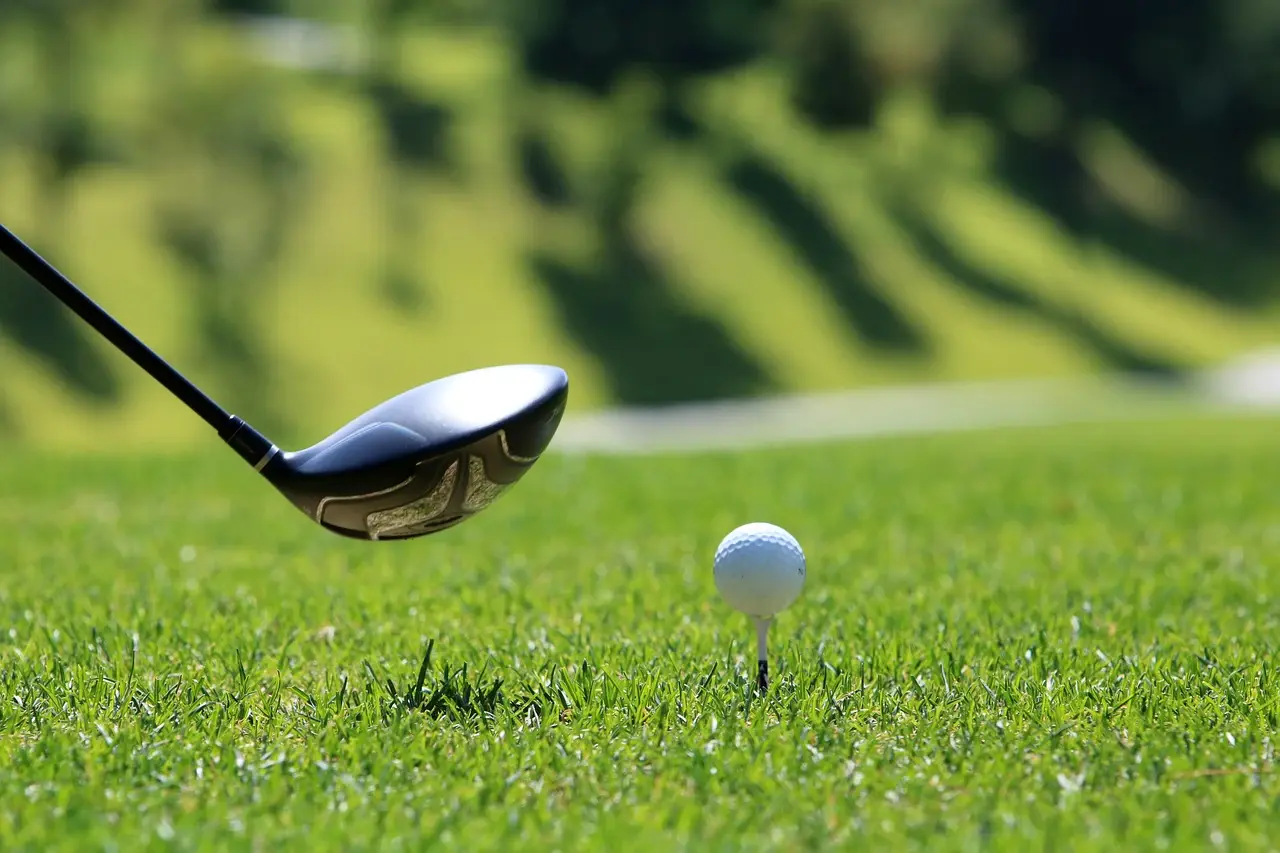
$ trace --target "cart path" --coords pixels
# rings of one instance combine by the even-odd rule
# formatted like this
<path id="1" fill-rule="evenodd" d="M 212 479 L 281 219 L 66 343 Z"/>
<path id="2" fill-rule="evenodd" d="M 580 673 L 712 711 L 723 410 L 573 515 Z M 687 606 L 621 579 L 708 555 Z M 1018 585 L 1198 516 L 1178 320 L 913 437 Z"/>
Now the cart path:
<path id="1" fill-rule="evenodd" d="M 1113 377 L 915 385 L 646 408 L 628 408 L 566 416 L 551 447 L 563 453 L 641 454 L 758 448 L 819 441 L 1013 427 L 1156 418 L 1172 415 L 1280 414 L 1280 350 L 1256 354 L 1222 368 L 1171 380 Z"/>

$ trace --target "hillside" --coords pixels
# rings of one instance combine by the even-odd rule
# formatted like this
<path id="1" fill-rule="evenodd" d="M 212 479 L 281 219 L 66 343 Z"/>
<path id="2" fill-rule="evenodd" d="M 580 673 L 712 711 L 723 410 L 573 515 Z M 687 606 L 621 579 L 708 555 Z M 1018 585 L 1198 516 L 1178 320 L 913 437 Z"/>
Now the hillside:
<path id="1" fill-rule="evenodd" d="M 1196 247 L 1140 258 L 1103 241 L 1075 239 L 1034 203 L 992 175 L 992 136 L 981 124 L 934 117 L 926 100 L 903 92 L 883 109 L 869 133 L 820 136 L 794 118 L 769 64 L 716 78 L 696 90 L 696 127 L 684 138 L 633 130 L 643 85 L 604 108 L 563 92 L 533 91 L 511 84 L 503 46 L 485 37 L 452 35 L 417 40 L 405 77 L 449 115 L 449 143 L 439 165 L 389 174 L 367 102 L 341 86 L 296 74 L 284 80 L 283 113 L 308 178 L 287 217 L 278 261 L 216 294 L 161 244 L 154 202 L 178 186 L 162 169 L 105 163 L 77 177 L 58 222 L 43 219 L 33 178 L 38 163 L 18 148 L 0 152 L 0 208 L 7 224 L 49 253 L 73 279 L 228 407 L 293 442 L 315 439 L 374 402 L 438 375 L 502 361 L 546 361 L 564 366 L 574 378 L 572 409 L 939 379 L 1007 378 L 1124 369 L 1168 371 L 1209 363 L 1275 340 L 1280 318 L 1270 305 L 1231 303 L 1203 286 L 1203 276 L 1255 274 L 1269 259 L 1224 251 L 1225 261 Z M 0 335 L 0 413 L 15 437 L 56 448 L 183 446 L 204 436 L 204 427 L 124 361 L 95 343 L 85 354 L 55 344 L 56 323 L 40 341 Z M 1154 221 L 1176 195 L 1115 133 L 1099 128 L 1092 157 L 1099 181 L 1122 204 Z M 567 203 L 539 202 L 520 178 L 515 146 L 528 120 L 550 130 L 565 167 Z M 123 58 L 118 92 L 102 106 L 121 125 L 144 120 Z M 630 193 L 626 228 L 615 233 L 600 224 L 614 192 Z M 2 282 L 10 300 L 29 285 L 12 274 Z M 205 324 L 212 305 L 220 323 Z"/>

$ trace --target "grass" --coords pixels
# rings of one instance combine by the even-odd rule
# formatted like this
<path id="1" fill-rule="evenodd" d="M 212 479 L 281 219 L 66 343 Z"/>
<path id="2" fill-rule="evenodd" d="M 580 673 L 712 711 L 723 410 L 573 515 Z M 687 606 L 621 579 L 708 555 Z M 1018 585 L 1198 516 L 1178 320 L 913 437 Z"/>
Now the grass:
<path id="1" fill-rule="evenodd" d="M 419 849 L 737 850 L 768 849 L 1264 849 L 1280 830 L 1272 755 L 1277 725 L 1277 507 L 1271 470 L 1280 442 L 1274 421 L 1250 420 L 1056 428 L 720 455 L 625 460 L 551 456 L 487 514 L 432 540 L 369 547 L 318 531 L 226 455 L 118 459 L 12 455 L 0 462 L 0 564 L 0 842 L 6 850 Z M 708 566 L 717 539 L 734 525 L 754 517 L 788 526 L 809 551 L 806 594 L 775 625 L 776 681 L 766 698 L 753 696 L 750 626 L 717 601 Z"/>
<path id="2" fill-rule="evenodd" d="M 762 66 L 712 81 L 694 97 L 711 136 L 702 146 L 654 142 L 636 217 L 641 239 L 671 281 L 672 305 L 713 322 L 784 390 L 816 390 L 920 380 L 1060 376 L 1107 368 L 1099 349 L 1071 318 L 1079 316 L 1134 347 L 1189 364 L 1211 363 L 1274 340 L 1277 316 L 1272 306 L 1235 310 L 1186 288 L 1177 278 L 1098 245 L 1073 240 L 1038 210 L 993 181 L 989 128 L 942 119 L 909 93 L 889 104 L 871 133 L 821 138 L 790 114 L 777 70 Z M 423 216 L 421 238 L 403 263 L 425 292 L 420 310 L 399 309 L 379 296 L 389 231 L 378 142 L 368 106 L 348 94 L 299 77 L 286 81 L 288 116 L 314 180 L 280 265 L 267 273 L 245 325 L 263 338 L 262 393 L 252 400 L 231 391 L 218 371 L 201 360 L 193 331 L 190 274 L 158 247 L 152 203 L 176 169 L 152 165 L 154 140 L 141 131 L 149 103 L 140 52 L 121 49 L 103 73 L 98 111 L 140 140 L 132 166 L 95 168 L 73 186 L 67 218 L 54 246 L 68 273 L 162 353 L 252 422 L 288 412 L 295 435 L 278 436 L 285 444 L 315 440 L 366 407 L 437 375 L 503 361 L 547 361 L 564 366 L 574 378 L 574 408 L 585 410 L 618 402 L 608 358 L 566 327 L 562 309 L 529 267 L 529 254 L 537 248 L 579 263 L 594 241 L 581 214 L 551 214 L 536 205 L 517 181 L 512 154 L 516 102 L 544 117 L 562 146 L 576 190 L 588 196 L 598 190 L 608 142 L 620 133 L 610 111 L 560 93 L 513 92 L 507 52 L 490 34 L 443 32 L 409 35 L 403 53 L 410 83 L 456 112 L 457 175 L 423 177 L 415 189 Z M 117 406 L 95 408 L 10 344 L 0 341 L 7 369 L 0 400 L 26 441 L 60 449 L 188 447 L 205 438 L 203 428 L 122 360 L 113 361 L 125 391 Z M 863 311 L 841 309 L 839 288 L 722 178 L 727 159 L 744 144 L 815 204 L 835 243 L 846 245 L 865 284 L 896 305 L 930 345 L 919 355 L 886 352 L 868 344 L 855 328 Z M 926 202 L 935 228 L 969 272 L 949 270 L 926 257 L 888 210 L 904 187 Z M 0 161 L 0 184 L 7 223 L 23 234 L 44 234 L 31 184 L 31 159 L 13 152 Z M 1044 303 L 1040 316 L 977 294 L 956 277 L 991 275 Z M 635 343 L 628 358 L 646 365 L 648 353 L 683 343 L 658 324 L 658 339 Z M 622 338 L 630 311 L 613 311 Z"/>

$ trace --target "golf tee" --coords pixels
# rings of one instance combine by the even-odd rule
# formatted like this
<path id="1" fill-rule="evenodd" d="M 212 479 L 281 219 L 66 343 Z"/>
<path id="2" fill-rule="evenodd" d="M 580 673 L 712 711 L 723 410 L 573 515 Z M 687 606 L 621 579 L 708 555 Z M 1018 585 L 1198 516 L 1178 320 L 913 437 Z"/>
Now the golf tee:
<path id="1" fill-rule="evenodd" d="M 757 687 L 760 692 L 766 691 L 768 687 L 768 668 L 767 637 L 771 619 L 756 619 L 758 672 L 757 673 Z"/>

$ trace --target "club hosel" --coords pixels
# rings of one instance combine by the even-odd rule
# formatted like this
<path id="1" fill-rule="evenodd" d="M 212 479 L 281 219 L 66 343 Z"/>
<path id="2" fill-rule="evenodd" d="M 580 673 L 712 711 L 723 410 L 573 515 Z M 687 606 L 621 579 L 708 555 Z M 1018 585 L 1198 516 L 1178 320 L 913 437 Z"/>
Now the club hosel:
<path id="1" fill-rule="evenodd" d="M 278 451 L 276 445 L 239 417 L 232 415 L 224 429 L 219 431 L 220 437 L 243 459 L 257 471 L 261 471 Z"/>

